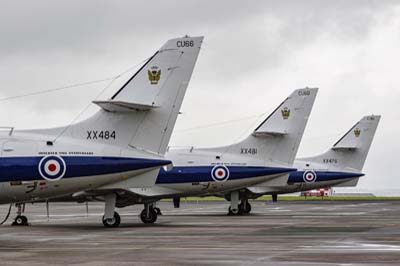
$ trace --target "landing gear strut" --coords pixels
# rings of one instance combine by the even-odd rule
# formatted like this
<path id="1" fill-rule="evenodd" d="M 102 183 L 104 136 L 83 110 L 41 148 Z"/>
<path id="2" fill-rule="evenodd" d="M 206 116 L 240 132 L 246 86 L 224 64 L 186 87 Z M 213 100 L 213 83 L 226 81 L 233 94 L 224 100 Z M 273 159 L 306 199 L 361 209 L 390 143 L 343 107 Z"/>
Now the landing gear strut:
<path id="1" fill-rule="evenodd" d="M 121 220 L 120 216 L 116 211 L 115 213 L 116 194 L 112 193 L 104 196 L 105 206 L 104 217 L 103 215 L 102 221 L 104 226 L 107 227 L 118 227 L 120 224 Z"/>
<path id="2" fill-rule="evenodd" d="M 144 208 L 141 213 L 140 216 L 141 219 L 143 223 L 150 224 L 156 222 L 158 214 L 157 216 L 157 213 L 156 208 L 153 207 L 153 204 L 149 203 L 144 204 Z"/>
<path id="3" fill-rule="evenodd" d="M 239 191 L 232 191 L 230 197 L 230 206 L 228 210 L 228 215 L 236 215 L 240 214 L 239 203 Z"/>
<path id="4" fill-rule="evenodd" d="M 112 218 L 108 218 L 106 219 L 103 215 L 103 217 L 102 221 L 104 226 L 107 227 L 111 228 L 112 227 L 118 227 L 120 224 L 121 220 L 120 215 L 116 212 L 114 212 L 114 214 Z"/>
<path id="5" fill-rule="evenodd" d="M 158 215 L 162 215 L 161 209 L 157 207 L 152 208 L 154 209 L 154 210 L 157 214 Z"/>
<path id="6" fill-rule="evenodd" d="M 174 199 L 173 197 L 173 202 L 174 208 L 180 208 L 180 197 L 175 197 Z"/>
<path id="7" fill-rule="evenodd" d="M 29 225 L 28 220 L 28 218 L 26 216 L 22 215 L 24 213 L 25 209 L 25 203 L 18 203 L 17 205 L 16 203 L 17 211 L 17 216 L 15 218 L 13 223 L 11 224 L 14 226 L 25 226 Z"/>
<path id="8" fill-rule="evenodd" d="M 230 206 L 229 209 L 228 215 L 238 215 L 249 214 L 251 211 L 251 204 L 247 201 L 249 200 L 245 199 L 241 201 L 241 202 L 236 210 L 233 210 Z"/>
<path id="9" fill-rule="evenodd" d="M 272 202 L 275 203 L 278 201 L 278 195 L 276 194 L 272 194 Z"/>
<path id="10" fill-rule="evenodd" d="M 154 211 L 158 214 L 156 215 L 162 215 L 161 209 L 155 205 L 158 203 L 155 202 L 153 206 Z"/>

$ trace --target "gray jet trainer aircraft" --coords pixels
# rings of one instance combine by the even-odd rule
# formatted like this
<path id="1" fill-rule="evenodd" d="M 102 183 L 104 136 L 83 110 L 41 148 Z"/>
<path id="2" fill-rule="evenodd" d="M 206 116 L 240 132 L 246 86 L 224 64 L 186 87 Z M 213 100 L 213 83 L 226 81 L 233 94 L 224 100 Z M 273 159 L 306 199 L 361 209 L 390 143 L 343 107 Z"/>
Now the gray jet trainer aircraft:
<path id="1" fill-rule="evenodd" d="M 241 214 L 249 213 L 252 209 L 247 199 L 254 199 L 264 195 L 273 195 L 273 201 L 277 201 L 277 195 L 281 194 L 311 190 L 311 189 L 331 187 L 351 187 L 356 186 L 360 177 L 364 176 L 362 170 L 366 159 L 378 125 L 380 120 L 380 115 L 370 115 L 364 117 L 359 121 L 325 153 L 312 157 L 296 159 L 293 166 L 299 170 L 289 174 L 288 183 L 283 186 L 271 186 L 266 183 L 262 183 L 249 187 L 240 191 L 241 204 L 239 205 Z"/>
<path id="2" fill-rule="evenodd" d="M 47 200 L 62 201 L 105 201 L 104 227 L 118 227 L 121 220 L 114 208 L 140 204 L 145 204 L 139 218 L 145 223 L 154 223 L 160 211 L 154 204 L 160 199 L 173 198 L 175 206 L 179 207 L 179 197 L 216 195 L 224 197 L 230 201 L 229 214 L 234 215 L 250 213 L 251 206 L 248 200 L 270 193 L 276 201 L 277 194 L 300 191 L 329 186 L 355 186 L 362 175 L 361 171 L 381 116 L 366 116 L 354 126 L 325 154 L 309 158 L 294 160 L 310 114 L 318 89 L 308 88 L 296 90 L 283 102 L 244 140 L 232 145 L 214 148 L 169 150 L 164 158 L 167 147 L 202 41 L 202 37 L 171 39 L 146 62 L 110 100 L 93 102 L 102 108 L 94 117 L 74 125 L 56 129 L 21 131 L 12 130 L 1 139 L 3 147 L 3 168 L 14 171 L 13 180 L 3 179 L 2 188 L 4 193 L 0 197 L 1 203 L 16 202 L 19 208 L 14 224 L 20 225 L 27 224 L 27 219 L 21 212 L 23 203 Z M 20 172 L 16 171 L 16 167 L 21 167 Z M 28 156 L 33 153 L 33 158 Z"/>
<path id="3" fill-rule="evenodd" d="M 238 143 L 228 146 L 204 149 L 184 149 L 169 151 L 167 158 L 173 162 L 173 169 L 160 169 L 155 186 L 147 187 L 123 189 L 93 189 L 74 194 L 70 197 L 59 200 L 75 200 L 79 201 L 96 200 L 104 200 L 104 195 L 113 192 L 116 196 L 116 207 L 123 207 L 136 204 L 144 204 L 144 209 L 139 217 L 145 223 L 154 223 L 160 210 L 153 205 L 159 199 L 199 195 L 197 196 L 213 195 L 217 193 L 228 194 L 231 201 L 230 213 L 236 214 L 240 213 L 239 202 L 240 190 L 261 183 L 273 186 L 282 186 L 287 185 L 288 173 L 296 171 L 292 166 L 295 157 L 313 105 L 317 94 L 318 89 L 307 88 L 296 90 L 286 99 L 244 140 Z M 120 224 L 116 222 L 112 224 L 107 223 L 103 225 L 115 227 Z"/>
<path id="4" fill-rule="evenodd" d="M 17 203 L 18 214 L 13 223 L 19 225 L 28 224 L 27 218 L 22 213 L 24 203 L 48 200 L 65 195 L 79 195 L 92 190 L 103 191 L 102 195 L 106 205 L 103 223 L 112 224 L 119 221 L 120 217 L 113 212 L 118 194 L 115 192 L 137 188 L 150 187 L 154 185 L 161 167 L 169 167 L 172 163 L 164 155 L 201 47 L 203 37 L 186 37 L 168 40 L 122 87 L 111 99 L 103 101 L 94 101 L 101 109 L 89 119 L 60 128 L 33 130 L 9 130 L 1 132 L 0 139 L 1 154 L 0 161 L 0 203 Z"/>

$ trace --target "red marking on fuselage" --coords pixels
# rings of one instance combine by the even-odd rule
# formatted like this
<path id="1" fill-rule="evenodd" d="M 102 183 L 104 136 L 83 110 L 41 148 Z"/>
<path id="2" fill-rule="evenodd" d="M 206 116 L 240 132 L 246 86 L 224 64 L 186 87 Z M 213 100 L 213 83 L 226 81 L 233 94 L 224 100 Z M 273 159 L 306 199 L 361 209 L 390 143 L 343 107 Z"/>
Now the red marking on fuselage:
<path id="1" fill-rule="evenodd" d="M 51 164 L 48 166 L 48 170 L 52 172 L 54 172 L 57 168 L 55 164 Z"/>

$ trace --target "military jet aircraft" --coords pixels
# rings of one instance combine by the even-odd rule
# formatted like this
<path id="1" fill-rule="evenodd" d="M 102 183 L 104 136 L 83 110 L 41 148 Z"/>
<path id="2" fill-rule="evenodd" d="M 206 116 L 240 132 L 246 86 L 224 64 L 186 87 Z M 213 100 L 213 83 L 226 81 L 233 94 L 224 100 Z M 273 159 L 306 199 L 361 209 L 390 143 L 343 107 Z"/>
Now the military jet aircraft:
<path id="1" fill-rule="evenodd" d="M 290 173 L 288 183 L 283 186 L 271 186 L 265 183 L 249 187 L 240 192 L 242 201 L 241 206 L 241 213 L 250 213 L 251 207 L 246 206 L 247 199 L 253 199 L 263 195 L 273 195 L 273 200 L 277 201 L 277 195 L 280 194 L 304 191 L 318 188 L 333 187 L 351 187 L 356 186 L 360 177 L 364 176 L 362 170 L 372 143 L 381 116 L 377 115 L 366 115 L 353 126 L 325 153 L 312 157 L 296 159 L 294 163 L 294 167 L 298 168 L 298 171 Z"/>
<path id="2" fill-rule="evenodd" d="M 223 197 L 232 202 L 228 214 L 233 215 L 247 214 L 251 212 L 251 206 L 248 200 L 257 198 L 264 195 L 272 195 L 275 202 L 277 199 L 277 195 L 281 194 L 304 191 L 312 189 L 336 186 L 337 187 L 345 187 L 356 186 L 360 177 L 365 175 L 361 172 L 367 156 L 378 125 L 381 117 L 377 115 L 370 115 L 364 117 L 353 126 L 343 137 L 338 140 L 328 152 L 318 156 L 307 158 L 296 159 L 292 166 L 298 170 L 289 174 L 287 181 L 280 184 L 271 181 L 259 182 L 256 179 L 252 180 L 235 180 L 234 183 L 231 177 L 227 182 L 219 185 L 225 189 L 210 188 L 210 183 L 198 176 L 192 175 L 182 176 L 179 182 L 175 181 L 178 176 L 174 171 L 167 173 L 162 171 L 156 181 L 156 186 L 142 189 L 147 192 L 147 195 L 154 197 L 154 194 L 167 194 L 174 195 L 174 203 L 175 207 L 179 207 L 179 196 L 186 196 L 200 195 L 205 196 L 210 195 Z M 194 163 L 201 160 L 203 155 L 206 159 L 207 152 L 190 154 L 195 150 L 191 149 L 189 152 L 175 151 L 169 151 L 166 156 L 179 166 L 185 161 Z M 261 142 L 250 145 L 256 150 L 242 150 L 240 151 L 248 154 L 257 153 L 264 147 Z M 249 181 L 255 181 L 255 185 L 240 189 L 242 184 L 240 181 L 244 182 Z M 204 189 L 201 195 L 193 184 L 199 185 L 203 182 Z M 240 204 L 235 205 L 237 200 L 240 200 Z M 190 186 L 189 182 L 192 182 L 192 186 Z M 237 198 L 232 198 L 233 194 Z M 232 208 L 237 206 L 237 210 Z M 285 113 L 283 108 L 282 115 Z M 286 179 L 282 176 L 283 181 Z M 219 149 L 211 149 L 214 151 Z"/>
<path id="3" fill-rule="evenodd" d="M 113 211 L 117 197 L 116 190 L 128 190 L 134 188 L 142 188 L 154 185 L 161 167 L 171 167 L 171 160 L 163 158 L 199 53 L 203 37 L 185 37 L 168 40 L 109 100 L 94 101 L 101 109 L 87 120 L 59 128 L 31 130 L 15 130 L 11 128 L 2 131 L 0 135 L 1 156 L 0 161 L 0 203 L 16 203 L 18 207 L 17 216 L 13 223 L 17 225 L 26 225 L 29 221 L 22 213 L 24 203 L 47 200 L 65 195 L 77 194 L 92 190 L 101 191 L 106 205 L 103 224 L 110 225 L 120 222 L 120 216 Z"/>
<path id="4" fill-rule="evenodd" d="M 260 183 L 265 183 L 276 186 L 287 184 L 288 174 L 296 170 L 292 165 L 295 157 L 313 105 L 315 100 L 318 89 L 313 88 L 297 89 L 270 114 L 246 139 L 238 143 L 228 146 L 204 149 L 188 149 L 170 150 L 166 158 L 173 162 L 174 167 L 170 169 L 160 169 L 155 186 L 139 187 L 131 187 L 124 189 L 112 186 L 107 186 L 100 189 L 89 189 L 72 195 L 72 199 L 79 201 L 96 200 L 104 200 L 105 196 L 113 193 L 116 197 L 115 203 L 118 208 L 136 204 L 144 204 L 144 208 L 140 215 L 141 220 L 145 223 L 154 223 L 157 219 L 158 212 L 153 203 L 164 198 L 172 198 L 177 199 L 184 196 L 203 195 L 213 195 L 217 193 L 229 193 L 231 204 L 229 212 L 233 214 L 239 213 L 239 190 Z M 103 224 L 108 227 L 115 227 L 119 226 L 119 222 Z M 71 200 L 71 197 L 58 200 Z"/>

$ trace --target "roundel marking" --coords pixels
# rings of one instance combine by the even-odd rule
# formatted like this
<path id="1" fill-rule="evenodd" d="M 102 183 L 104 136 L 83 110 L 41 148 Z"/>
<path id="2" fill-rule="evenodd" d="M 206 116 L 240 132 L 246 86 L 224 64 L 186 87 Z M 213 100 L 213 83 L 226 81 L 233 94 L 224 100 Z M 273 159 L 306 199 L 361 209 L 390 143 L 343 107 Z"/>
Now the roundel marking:
<path id="1" fill-rule="evenodd" d="M 212 177 L 214 181 L 219 182 L 225 182 L 229 177 L 229 169 L 225 166 L 221 165 L 217 165 L 213 167 L 211 171 L 211 177 Z"/>
<path id="2" fill-rule="evenodd" d="M 49 181 L 54 181 L 59 180 L 65 175 L 66 169 L 66 164 L 63 158 L 59 156 L 46 156 L 41 159 L 39 163 L 38 169 L 41 176 L 43 178 Z"/>
<path id="3" fill-rule="evenodd" d="M 308 170 L 303 173 L 303 180 L 307 183 L 314 183 L 316 181 L 317 177 L 316 173 L 314 171 Z"/>

